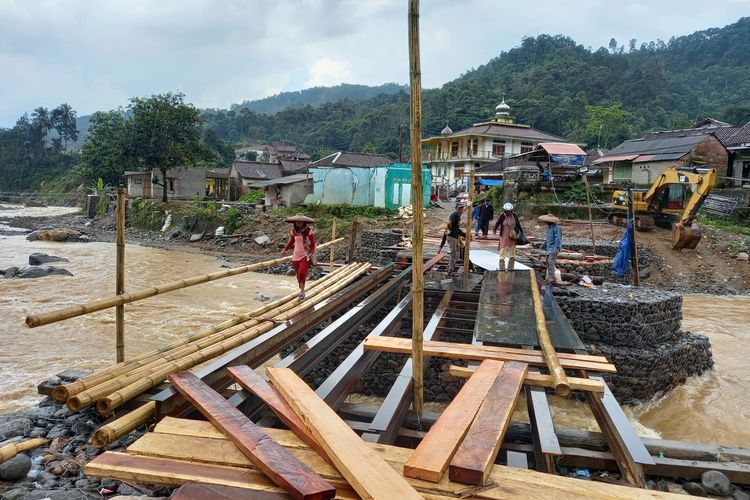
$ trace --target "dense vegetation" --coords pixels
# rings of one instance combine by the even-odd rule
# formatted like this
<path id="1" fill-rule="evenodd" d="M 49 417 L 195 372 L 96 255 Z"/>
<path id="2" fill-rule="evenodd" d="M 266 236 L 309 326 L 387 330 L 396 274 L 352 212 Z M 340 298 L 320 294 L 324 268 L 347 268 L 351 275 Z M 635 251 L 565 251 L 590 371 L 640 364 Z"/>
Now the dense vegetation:
<path id="1" fill-rule="evenodd" d="M 314 87 L 298 91 L 284 92 L 258 100 L 246 101 L 231 106 L 231 110 L 240 111 L 244 108 L 257 113 L 268 114 L 274 114 L 285 109 L 309 106 L 317 107 L 325 103 L 344 100 L 359 101 L 374 97 L 380 94 L 393 94 L 408 88 L 391 82 L 378 86 L 370 86 L 344 83 L 336 86 L 328 87 Z"/>
<path id="2" fill-rule="evenodd" d="M 723 28 L 714 28 L 670 40 L 638 44 L 637 40 L 630 40 L 627 49 L 613 39 L 607 48 L 591 51 L 567 37 L 543 35 L 524 39 L 520 45 L 438 89 L 426 90 L 423 97 L 425 135 L 437 134 L 447 123 L 455 130 L 491 117 L 503 93 L 516 121 L 593 146 L 611 148 L 623 140 L 651 130 L 685 127 L 707 116 L 738 123 L 750 120 L 750 45 L 750 17 Z M 247 109 L 204 111 L 205 122 L 222 138 L 231 142 L 267 141 L 285 139 L 294 141 L 312 153 L 320 155 L 332 149 L 367 150 L 395 154 L 398 150 L 400 125 L 408 125 L 409 99 L 404 89 L 394 94 L 381 94 L 363 101 L 345 100 L 284 110 L 272 116 L 255 113 Z"/>

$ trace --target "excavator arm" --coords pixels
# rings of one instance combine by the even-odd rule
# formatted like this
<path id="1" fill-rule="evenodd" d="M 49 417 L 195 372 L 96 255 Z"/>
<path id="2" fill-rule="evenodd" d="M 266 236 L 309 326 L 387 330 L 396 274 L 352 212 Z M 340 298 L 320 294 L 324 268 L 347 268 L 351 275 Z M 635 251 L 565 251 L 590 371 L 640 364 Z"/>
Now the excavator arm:
<path id="1" fill-rule="evenodd" d="M 653 197 L 664 190 L 666 186 L 673 184 L 686 184 L 697 185 L 690 198 L 686 202 L 683 213 L 679 221 L 674 224 L 672 249 L 679 250 L 685 248 L 694 249 L 702 237 L 698 228 L 692 225 L 699 209 L 712 189 L 716 186 L 717 178 L 715 169 L 696 167 L 677 167 L 664 171 L 643 198 L 650 204 Z"/>

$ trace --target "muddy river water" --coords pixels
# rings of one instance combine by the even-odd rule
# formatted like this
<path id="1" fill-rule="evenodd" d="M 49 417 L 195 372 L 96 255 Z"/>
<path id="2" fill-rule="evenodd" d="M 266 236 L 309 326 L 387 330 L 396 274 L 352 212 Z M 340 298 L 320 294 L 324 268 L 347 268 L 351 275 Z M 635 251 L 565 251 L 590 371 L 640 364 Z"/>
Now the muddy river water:
<path id="1" fill-rule="evenodd" d="M 75 243 L 29 242 L 20 235 L 0 235 L 0 269 L 27 264 L 28 254 L 42 252 L 67 258 L 71 262 L 53 264 L 70 270 L 75 277 L 53 276 L 30 280 L 0 280 L 0 414 L 32 405 L 38 401 L 35 384 L 67 368 L 96 369 L 114 362 L 114 309 L 32 329 L 23 324 L 24 316 L 113 295 L 115 246 L 109 243 Z M 715 370 L 689 381 L 660 400 L 626 410 L 640 434 L 689 441 L 750 447 L 750 362 L 750 330 L 746 323 L 750 297 L 685 295 L 683 329 L 707 335 L 712 342 Z M 261 307 L 255 295 L 259 293 L 274 298 L 291 292 L 297 287 L 294 278 L 250 273 L 158 296 L 126 306 L 126 357 L 158 347 L 175 338 L 212 325 L 233 315 Z M 134 290 L 181 278 L 219 270 L 222 263 L 213 257 L 131 245 L 126 245 L 126 290 Z M 552 396 L 550 401 L 556 426 L 599 430 L 585 405 Z M 29 210 L 49 216 L 54 209 L 32 209 L 13 210 L 0 206 L 0 216 L 30 215 Z"/>

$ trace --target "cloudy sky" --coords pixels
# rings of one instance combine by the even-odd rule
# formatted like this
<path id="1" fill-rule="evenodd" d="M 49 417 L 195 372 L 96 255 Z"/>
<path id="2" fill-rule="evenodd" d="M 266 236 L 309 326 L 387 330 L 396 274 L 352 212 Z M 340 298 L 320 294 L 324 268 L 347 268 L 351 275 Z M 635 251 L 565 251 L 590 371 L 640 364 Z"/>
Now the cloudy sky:
<path id="1" fill-rule="evenodd" d="M 40 105 L 52 107 L 67 101 L 81 115 L 126 105 L 129 97 L 179 90 L 186 94 L 187 100 L 200 107 L 220 107 L 285 91 L 345 82 L 366 84 L 407 83 L 407 0 L 0 0 L 0 126 L 11 126 L 21 114 Z M 421 0 L 421 28 L 423 87 L 436 87 L 518 45 L 523 37 L 541 34 L 565 34 L 587 47 L 606 46 L 612 36 L 625 46 L 632 37 L 640 43 L 732 23 L 744 15 L 750 15 L 750 0 L 573 0 L 537 0 L 533 2 L 500 0 Z"/>

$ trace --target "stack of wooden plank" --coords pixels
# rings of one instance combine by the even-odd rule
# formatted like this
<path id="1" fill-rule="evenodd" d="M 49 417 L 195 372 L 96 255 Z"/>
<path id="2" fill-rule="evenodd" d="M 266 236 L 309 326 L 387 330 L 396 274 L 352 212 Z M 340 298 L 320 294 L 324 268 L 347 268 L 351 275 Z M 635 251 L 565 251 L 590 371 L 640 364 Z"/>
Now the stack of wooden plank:
<path id="1" fill-rule="evenodd" d="M 165 417 L 156 427 L 129 447 L 126 453 L 107 452 L 86 465 L 85 474 L 139 482 L 176 485 L 194 483 L 219 486 L 216 498 L 232 494 L 234 490 L 221 490 L 226 487 L 269 493 L 285 493 L 294 498 L 423 498 L 461 497 L 500 498 L 546 494 L 557 498 L 582 497 L 634 498 L 659 497 L 661 493 L 559 477 L 528 470 L 492 465 L 527 370 L 525 363 L 489 361 L 483 362 L 416 451 L 387 445 L 366 443 L 356 435 L 338 415 L 289 369 L 270 368 L 267 373 L 273 385 L 247 367 L 230 368 L 232 378 L 244 388 L 255 393 L 292 431 L 264 428 L 253 423 L 189 372 L 172 374 L 171 383 L 208 418 L 208 422 Z M 203 495 L 212 488 L 192 487 L 182 492 L 188 499 L 190 490 Z M 480 487 L 457 483 L 455 478 Z M 450 463 L 450 478 L 443 474 Z"/>

